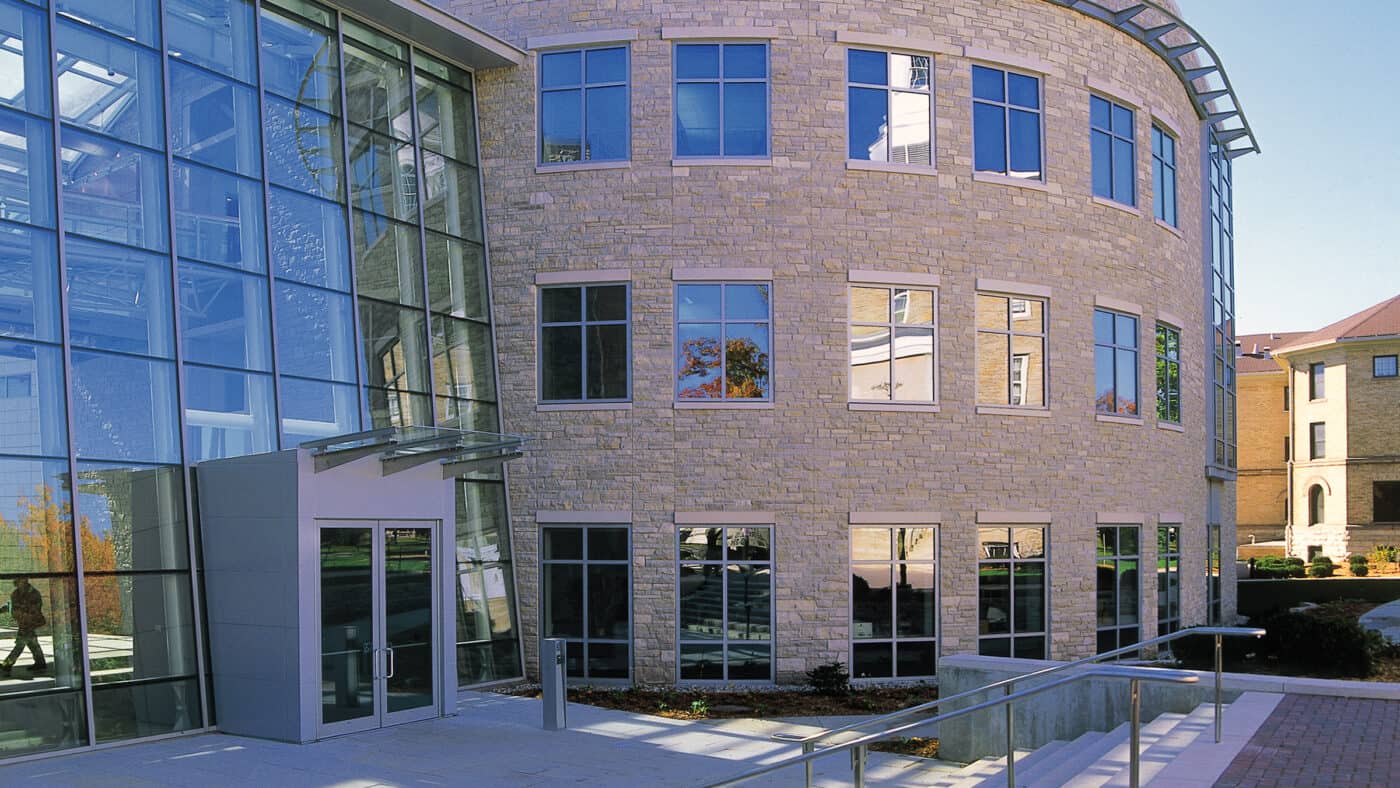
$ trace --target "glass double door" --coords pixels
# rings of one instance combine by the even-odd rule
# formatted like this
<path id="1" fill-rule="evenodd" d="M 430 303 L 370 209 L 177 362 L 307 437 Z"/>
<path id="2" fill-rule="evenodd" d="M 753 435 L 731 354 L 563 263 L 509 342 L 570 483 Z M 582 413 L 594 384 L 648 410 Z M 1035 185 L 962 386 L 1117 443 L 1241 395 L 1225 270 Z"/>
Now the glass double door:
<path id="1" fill-rule="evenodd" d="M 438 716 L 439 698 L 438 596 L 435 589 L 435 540 L 438 523 L 415 521 L 320 521 L 319 604 L 321 651 L 319 684 L 321 692 L 320 737 L 330 736 Z"/>

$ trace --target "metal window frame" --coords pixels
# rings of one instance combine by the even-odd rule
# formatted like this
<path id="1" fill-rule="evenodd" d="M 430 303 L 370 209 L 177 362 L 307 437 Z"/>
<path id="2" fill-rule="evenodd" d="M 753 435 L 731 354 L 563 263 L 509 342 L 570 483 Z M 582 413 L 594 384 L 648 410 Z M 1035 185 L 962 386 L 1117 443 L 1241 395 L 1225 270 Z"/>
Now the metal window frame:
<path id="1" fill-rule="evenodd" d="M 1171 633 L 1181 628 L 1181 540 L 1182 526 L 1178 523 L 1159 523 L 1157 527 L 1157 558 L 1159 565 L 1163 561 L 1167 562 L 1162 573 L 1158 575 L 1158 636 Z M 1170 550 L 1174 536 L 1177 549 Z M 1161 586 L 1161 581 L 1165 581 L 1165 590 Z M 1175 585 L 1171 582 L 1174 577 Z M 1163 606 L 1165 602 L 1165 616 Z"/>
<path id="2" fill-rule="evenodd" d="M 931 522 L 916 525 L 868 523 L 851 524 L 849 536 L 851 546 L 847 553 L 848 575 L 854 577 L 855 567 L 887 566 L 891 573 L 891 604 L 890 637 L 856 639 L 853 634 L 855 601 L 854 581 L 848 595 L 848 663 L 854 671 L 856 645 L 887 644 L 891 649 L 891 671 L 889 676 L 851 677 L 854 682 L 878 682 L 891 680 L 926 679 L 936 675 L 941 652 L 943 616 L 939 614 L 942 595 L 940 587 L 941 575 L 941 524 Z M 898 594 L 893 582 L 893 574 L 900 564 L 929 565 L 932 569 L 934 596 L 934 635 L 930 637 L 901 637 L 898 632 Z M 932 560 L 914 559 L 899 559 L 894 553 L 896 530 L 911 530 L 924 529 L 933 531 L 933 556 Z M 898 648 L 900 643 L 930 643 L 934 649 L 934 669 L 930 674 L 899 675 Z M 854 551 L 855 532 L 861 529 L 886 532 L 889 540 L 890 558 L 884 560 L 855 558 Z"/>
<path id="3" fill-rule="evenodd" d="M 854 403 L 928 405 L 937 405 L 940 401 L 939 350 L 940 341 L 939 320 L 939 286 L 909 286 L 872 283 L 851 282 L 848 286 L 848 342 L 854 342 L 854 329 L 858 327 L 886 328 L 890 338 L 889 375 L 890 397 L 882 399 L 858 398 L 850 396 L 853 368 L 848 355 L 847 368 L 847 383 L 848 401 Z M 932 321 L 927 327 L 932 331 L 932 357 L 931 382 L 932 400 L 901 400 L 895 398 L 895 365 L 897 358 L 895 327 L 900 326 L 923 328 L 924 324 L 904 324 L 894 322 L 894 299 L 896 291 L 914 291 L 931 293 L 933 310 Z M 886 322 L 859 321 L 854 318 L 854 291 L 857 288 L 886 290 L 890 320 Z"/>
<path id="4" fill-rule="evenodd" d="M 632 60 L 629 41 L 580 46 L 570 46 L 553 49 L 542 49 L 537 54 L 536 80 L 538 141 L 536 147 L 537 165 L 567 167 L 571 165 L 599 162 L 627 162 L 632 160 L 631 77 Z M 588 89 L 606 87 L 624 87 L 626 110 L 623 117 L 627 148 L 626 154 L 619 158 L 594 158 L 588 155 Z M 579 108 L 580 158 L 573 161 L 547 161 L 544 157 L 544 98 L 547 93 L 575 91 L 579 91 L 580 99 Z M 587 52 L 610 49 L 621 49 L 624 54 L 626 79 L 619 81 L 591 82 L 587 81 Z M 567 54 L 576 51 L 580 56 L 578 82 L 567 86 L 554 86 L 546 88 L 543 83 L 543 59 L 550 55 Z"/>
<path id="5" fill-rule="evenodd" d="M 848 161 L 868 161 L 864 159 L 853 159 L 850 155 L 852 109 L 850 99 L 850 91 L 854 88 L 877 90 L 884 89 L 886 96 L 886 115 L 889 132 L 886 137 L 884 164 L 909 167 L 936 167 L 936 84 L 935 57 L 933 53 L 910 50 L 905 51 L 874 49 L 857 45 L 848 45 L 846 49 L 845 77 L 846 93 L 845 111 L 846 121 L 846 157 Z M 929 102 L 928 121 L 929 161 L 925 163 L 896 161 L 892 158 L 893 142 L 894 96 L 897 92 L 926 96 Z M 926 57 L 928 61 L 928 79 L 924 89 L 894 87 L 891 83 L 892 57 L 902 54 L 914 57 Z M 886 80 L 884 85 L 852 81 L 850 73 L 850 53 L 857 51 L 884 55 L 886 59 Z"/>
<path id="6" fill-rule="evenodd" d="M 581 398 L 548 399 L 543 396 L 543 384 L 545 357 L 537 351 L 536 378 L 537 403 L 545 404 L 621 403 L 633 401 L 633 362 L 632 289 L 630 280 L 598 280 L 598 281 L 539 286 L 536 298 L 537 318 L 537 346 L 542 346 L 543 330 L 547 328 L 578 326 L 581 333 L 580 366 Z M 595 325 L 622 325 L 626 327 L 626 396 L 616 398 L 588 397 L 588 366 L 587 327 Z M 626 316 L 620 320 L 587 320 L 587 291 L 592 287 L 620 286 L 625 287 L 625 302 Z M 580 320 L 546 322 L 543 318 L 543 300 L 545 290 L 578 289 L 580 299 Z"/>
<path id="7" fill-rule="evenodd" d="M 1009 644 L 1009 656 L 1014 657 L 1017 639 L 1039 637 L 1044 641 L 1044 659 L 1049 655 L 1052 624 L 1050 617 L 1052 592 L 1050 528 L 1049 524 L 1019 524 L 1011 525 L 979 523 L 975 526 L 977 530 L 977 546 L 980 551 L 982 529 L 1004 530 L 1006 534 L 1007 558 L 988 558 L 977 555 L 978 583 L 977 593 L 980 600 L 981 589 L 981 567 L 1002 564 L 1008 568 L 1007 584 L 1009 604 L 1007 613 L 1008 629 L 1007 633 L 987 634 L 978 633 L 979 654 L 982 641 L 1006 639 Z M 1015 573 L 1016 564 L 1029 564 L 1038 563 L 1044 567 L 1042 574 L 1043 582 L 1041 613 L 1044 629 L 1039 631 L 1018 631 L 1016 612 Z M 1038 529 L 1042 531 L 1043 555 L 1038 558 L 1021 558 L 1014 555 L 1014 532 L 1019 529 Z M 981 622 L 980 601 L 977 619 Z"/>
<path id="8" fill-rule="evenodd" d="M 753 524 L 714 524 L 676 525 L 674 561 L 675 577 L 676 683 L 703 685 L 734 684 L 745 685 L 772 683 L 776 675 L 777 651 L 776 622 L 777 614 L 775 542 L 776 528 L 774 523 L 757 523 Z M 731 679 L 729 674 L 731 640 L 729 636 L 729 583 L 725 568 L 732 563 L 736 565 L 765 566 L 769 571 L 769 637 L 767 641 L 752 640 L 732 641 L 738 644 L 757 644 L 766 642 L 769 649 L 769 675 L 767 679 Z M 687 564 L 719 567 L 721 580 L 722 636 L 718 639 L 686 639 L 683 635 L 681 614 L 680 569 Z M 713 645 L 720 644 L 722 657 L 722 677 L 718 679 L 686 679 L 681 676 L 684 663 L 683 648 L 688 645 Z M 727 557 L 729 532 L 733 529 L 765 529 L 769 535 L 769 555 L 766 561 L 748 559 L 730 562 Z M 680 533 L 683 529 L 706 529 L 720 529 L 720 543 L 721 557 L 717 559 L 682 560 Z"/>
<path id="9" fill-rule="evenodd" d="M 1155 352 L 1155 357 L 1161 373 L 1157 375 L 1157 390 L 1159 397 L 1157 412 L 1157 421 L 1181 425 L 1181 392 L 1180 377 L 1181 355 L 1181 330 L 1169 324 L 1158 321 L 1155 326 L 1156 338 L 1166 337 L 1170 338 L 1174 336 L 1177 351 L 1174 358 L 1168 350 Z M 1161 394 L 1166 394 L 1168 407 L 1174 400 L 1176 408 L 1175 419 L 1169 411 L 1164 417 L 1161 407 Z M 1164 342 L 1158 341 L 1157 346 L 1170 347 Z"/>
<path id="10" fill-rule="evenodd" d="M 1096 126 L 1093 121 L 1092 108 L 1090 114 L 1090 129 L 1091 139 L 1094 132 L 1106 134 L 1110 139 L 1109 158 L 1109 195 L 1094 195 L 1132 207 L 1137 207 L 1137 184 L 1136 157 L 1138 150 L 1136 142 L 1136 124 L 1139 113 L 1134 108 L 1099 93 L 1090 92 L 1091 109 L 1095 98 L 1108 103 L 1110 110 L 1109 127 Z M 1131 152 L 1132 167 L 1131 192 L 1126 200 L 1116 193 L 1116 181 L 1114 177 L 1117 173 L 1112 144 L 1116 139 L 1127 143 Z M 1126 137 L 1112 130 L 1113 112 L 1117 109 L 1121 109 L 1129 113 L 1130 121 L 1130 135 Z M 1091 193 L 1092 189 L 1092 174 L 1091 176 Z"/>
<path id="11" fill-rule="evenodd" d="M 634 552 L 633 530 L 630 523 L 540 523 L 538 528 L 539 584 L 540 603 L 539 638 L 541 642 L 550 636 L 544 632 L 543 614 L 546 600 L 550 592 L 548 576 L 545 567 L 555 565 L 573 565 L 582 567 L 582 638 L 566 638 L 571 646 L 577 645 L 582 649 L 583 675 L 578 678 L 591 683 L 630 685 L 635 679 L 635 639 L 634 606 L 635 599 L 632 559 Z M 610 566 L 626 566 L 628 595 L 627 606 L 627 634 L 624 639 L 590 637 L 589 632 L 589 603 L 590 597 L 588 568 L 595 565 Z M 625 645 L 627 649 L 627 676 L 622 678 L 610 677 L 595 677 L 590 674 L 588 650 L 591 643 L 610 645 Z M 625 530 L 627 536 L 627 557 L 622 559 L 590 559 L 588 555 L 588 542 L 591 531 L 601 529 Z M 577 530 L 581 532 L 581 557 L 577 559 L 562 559 L 546 558 L 544 548 L 546 530 Z"/>
<path id="12" fill-rule="evenodd" d="M 1151 128 L 1153 147 L 1153 169 L 1154 217 L 1173 227 L 1178 227 L 1178 186 L 1176 156 L 1176 138 L 1154 121 Z M 1172 186 L 1172 196 L 1170 201 L 1164 200 L 1162 185 L 1169 181 Z M 1162 155 L 1157 152 L 1158 148 L 1162 149 Z M 1170 156 L 1165 154 L 1170 149 Z"/>
<path id="13" fill-rule="evenodd" d="M 972 118 L 973 171 L 990 173 L 1037 183 L 1048 183 L 1048 167 L 1046 159 L 1045 83 L 1044 75 L 1021 69 L 1000 64 L 989 65 L 973 62 L 971 68 L 982 68 L 1000 73 L 1004 99 L 1000 101 L 981 98 L 969 94 L 973 105 Z M 976 149 L 977 141 L 975 108 L 978 103 L 1003 109 L 1002 124 L 1003 148 L 1006 165 L 1004 170 L 981 170 L 976 167 Z M 1018 111 L 1035 113 L 1037 121 L 1040 168 L 1038 176 L 1034 177 L 1019 176 L 1012 173 L 1011 158 L 1012 143 L 1010 113 L 1013 109 Z M 1011 103 L 1009 92 L 1009 74 L 1013 74 L 1036 80 L 1039 107 L 1033 109 Z"/>
<path id="14" fill-rule="evenodd" d="M 1105 348 L 1113 350 L 1113 411 L 1098 410 L 1097 396 L 1095 400 L 1096 412 L 1108 415 L 1118 415 L 1142 418 L 1141 393 L 1141 345 L 1140 336 L 1142 320 L 1140 315 L 1104 307 L 1095 307 L 1094 311 L 1095 315 L 1102 313 L 1113 317 L 1113 342 L 1108 345 L 1095 340 L 1094 349 Z M 1133 355 L 1134 402 L 1136 406 L 1136 412 L 1130 413 L 1121 410 L 1119 404 L 1120 399 L 1117 384 L 1119 370 L 1118 355 L 1119 350 L 1130 351 Z M 1129 317 L 1134 321 L 1133 346 L 1121 344 L 1118 334 L 1117 320 L 1118 316 Z M 1096 378 L 1096 392 L 1098 382 Z"/>
<path id="15" fill-rule="evenodd" d="M 1007 329 L 974 328 L 979 339 L 983 334 L 1007 337 L 1007 369 L 1005 397 L 1003 402 L 980 404 L 998 407 L 1014 407 L 1032 410 L 1046 410 L 1050 408 L 1049 388 L 1050 384 L 1049 331 L 1050 323 L 1049 298 L 991 291 L 976 291 L 974 298 L 983 295 L 1007 299 L 1006 320 Z M 1014 351 L 1014 337 L 1040 338 L 1041 342 L 1042 366 L 1041 405 L 1014 404 L 1012 394 L 1016 377 L 1014 358 L 1018 355 Z M 1042 330 L 1038 332 L 1015 331 L 1014 318 L 1017 312 L 1012 303 L 1019 301 L 1035 301 L 1041 304 Z M 975 302 L 974 312 L 980 308 L 980 302 Z M 1025 390 L 1023 385 L 1023 398 Z"/>
<path id="16" fill-rule="evenodd" d="M 775 377 L 773 335 L 774 288 L 772 280 L 734 281 L 727 280 L 676 281 L 673 286 L 673 350 L 672 369 L 674 402 L 775 402 Z M 728 376 L 727 351 L 728 326 L 731 322 L 738 324 L 761 323 L 767 327 L 769 362 L 768 388 L 765 398 L 728 398 L 727 380 Z M 681 397 L 679 370 L 680 346 L 680 329 L 682 325 L 716 323 L 720 325 L 720 397 Z M 682 320 L 679 315 L 679 299 L 681 287 L 715 285 L 721 287 L 720 316 L 715 320 Z M 763 319 L 730 319 L 727 315 L 727 296 L 729 286 L 747 286 L 762 285 L 768 289 L 767 317 Z"/>
<path id="17" fill-rule="evenodd" d="M 1324 459 L 1326 455 L 1326 421 L 1309 422 L 1309 460 Z"/>
<path id="18" fill-rule="evenodd" d="M 1325 387 L 1325 374 L 1326 366 L 1325 362 L 1314 362 L 1309 364 L 1308 372 L 1309 396 L 1310 401 L 1322 400 L 1326 398 Z"/>
<path id="19" fill-rule="evenodd" d="M 771 42 L 739 39 L 708 39 L 703 41 L 676 41 L 672 43 L 672 60 L 673 128 L 672 141 L 674 158 L 678 160 L 693 159 L 701 160 L 719 158 L 741 161 L 768 161 L 773 155 L 772 73 Z M 725 84 L 757 84 L 765 85 L 765 151 L 761 154 L 730 154 L 725 152 L 726 121 L 724 107 Z M 679 150 L 679 134 L 680 130 L 678 86 L 684 84 L 715 84 L 719 87 L 717 114 L 719 152 L 712 154 L 682 154 Z M 716 78 L 680 78 L 675 75 L 675 58 L 680 47 L 717 45 L 719 53 L 719 72 Z M 765 76 L 761 78 L 747 77 L 727 78 L 724 73 L 724 48 L 729 45 L 762 46 L 764 50 Z"/>
<path id="20" fill-rule="evenodd" d="M 1115 633 L 1115 649 L 1142 641 L 1144 597 L 1142 592 L 1143 580 L 1143 557 L 1142 526 L 1135 524 L 1113 524 L 1097 523 L 1096 535 L 1109 530 L 1114 531 L 1114 549 L 1112 553 L 1101 553 L 1096 548 L 1095 559 L 1096 570 L 1100 564 L 1112 563 L 1114 582 L 1112 590 L 1114 618 L 1114 624 L 1110 626 L 1096 625 L 1096 633 L 1100 635 L 1110 631 Z M 1121 565 L 1125 561 L 1137 562 L 1137 579 L 1138 601 L 1135 622 L 1123 622 L 1120 596 L 1122 571 Z M 1121 548 L 1123 531 L 1136 531 L 1137 553 L 1124 553 Z M 1129 629 L 1136 630 L 1130 639 L 1125 641 L 1123 633 Z M 1096 600 L 1098 591 L 1096 578 Z"/>

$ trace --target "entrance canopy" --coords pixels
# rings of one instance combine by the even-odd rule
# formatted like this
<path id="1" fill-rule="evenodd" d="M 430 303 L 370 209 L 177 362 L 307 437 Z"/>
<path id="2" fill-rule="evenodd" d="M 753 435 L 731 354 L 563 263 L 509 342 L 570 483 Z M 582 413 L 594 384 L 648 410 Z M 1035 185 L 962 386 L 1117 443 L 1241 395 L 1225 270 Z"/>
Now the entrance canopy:
<path id="1" fill-rule="evenodd" d="M 437 462 L 442 468 L 442 479 L 455 478 L 488 465 L 521 457 L 525 440 L 524 436 L 436 427 L 409 426 L 376 429 L 302 443 L 301 448 L 310 451 L 317 474 L 369 455 L 379 454 L 384 477 L 430 462 Z"/>

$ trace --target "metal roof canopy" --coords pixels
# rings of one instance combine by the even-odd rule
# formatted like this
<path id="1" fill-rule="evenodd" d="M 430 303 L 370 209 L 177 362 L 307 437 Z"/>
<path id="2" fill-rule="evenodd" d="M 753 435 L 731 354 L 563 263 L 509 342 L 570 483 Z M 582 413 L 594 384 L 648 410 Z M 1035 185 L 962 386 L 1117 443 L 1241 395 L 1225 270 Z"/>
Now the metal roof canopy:
<path id="1" fill-rule="evenodd" d="M 444 479 L 451 479 L 480 469 L 486 465 L 501 463 L 523 456 L 523 448 L 526 438 L 517 435 L 421 426 L 382 428 L 301 443 L 299 447 L 310 451 L 317 474 L 375 453 L 380 456 L 382 475 L 387 476 L 430 462 L 438 462 L 442 465 Z"/>
<path id="2" fill-rule="evenodd" d="M 330 0 L 336 5 L 413 42 L 473 69 L 485 69 L 519 65 L 524 62 L 525 53 L 516 47 L 468 24 L 448 13 L 421 0 Z"/>
<path id="3" fill-rule="evenodd" d="M 1116 10 L 1093 0 L 1046 0 L 1052 3 L 1074 10 L 1110 25 L 1139 41 L 1168 63 L 1189 93 L 1199 117 L 1209 123 L 1216 139 L 1229 159 L 1261 151 L 1219 57 L 1199 33 L 1173 12 L 1156 2 L 1131 2 Z"/>

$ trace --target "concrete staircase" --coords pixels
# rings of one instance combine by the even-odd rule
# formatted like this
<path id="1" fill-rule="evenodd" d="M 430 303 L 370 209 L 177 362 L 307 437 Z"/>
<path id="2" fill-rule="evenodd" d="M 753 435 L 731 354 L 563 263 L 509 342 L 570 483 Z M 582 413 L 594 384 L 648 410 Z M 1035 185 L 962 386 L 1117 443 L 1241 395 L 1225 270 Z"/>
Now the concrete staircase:
<path id="1" fill-rule="evenodd" d="M 1140 784 L 1171 788 L 1211 785 L 1283 697 L 1269 693 L 1246 693 L 1225 709 L 1222 743 L 1214 742 L 1214 706 L 1204 703 L 1189 714 L 1165 713 L 1141 728 Z M 1108 732 L 1090 731 L 1070 741 L 1054 741 L 1034 751 L 1018 751 L 1016 761 L 1016 786 L 1035 788 L 1094 788 L 1130 785 L 1130 727 L 1125 723 Z M 871 752 L 867 772 L 870 785 L 919 785 L 940 788 L 999 788 L 1006 785 L 1006 758 L 986 758 L 959 768 L 954 765 L 918 766 Z"/>

